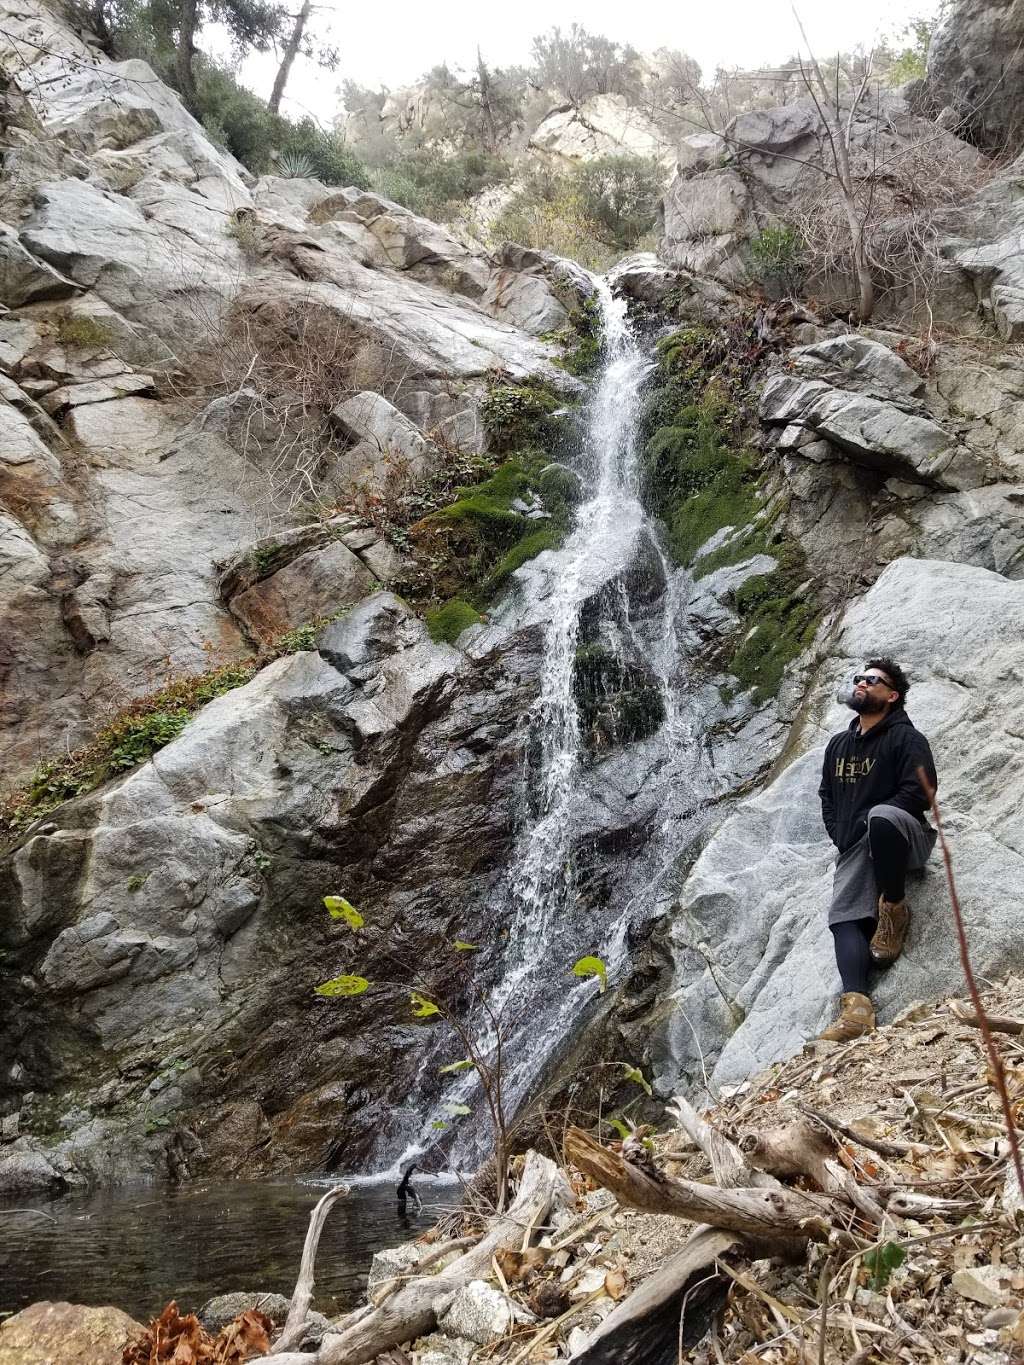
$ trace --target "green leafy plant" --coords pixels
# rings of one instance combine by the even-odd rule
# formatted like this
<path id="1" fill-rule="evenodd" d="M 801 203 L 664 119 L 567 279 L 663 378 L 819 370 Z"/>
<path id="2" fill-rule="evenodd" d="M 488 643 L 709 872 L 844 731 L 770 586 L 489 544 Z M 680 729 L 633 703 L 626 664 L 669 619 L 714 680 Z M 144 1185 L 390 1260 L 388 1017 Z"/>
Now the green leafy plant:
<path id="1" fill-rule="evenodd" d="M 277 157 L 276 168 L 279 175 L 285 178 L 305 179 L 314 177 L 316 172 L 316 166 L 313 158 L 306 152 L 292 148 L 284 151 Z"/>
<path id="2" fill-rule="evenodd" d="M 906 1250 L 897 1243 L 889 1241 L 865 1253 L 862 1261 L 872 1277 L 873 1287 L 877 1293 L 886 1287 L 894 1270 L 903 1264 L 906 1259 Z"/>
<path id="3" fill-rule="evenodd" d="M 360 912 L 343 897 L 337 896 L 326 896 L 323 901 L 332 919 L 341 919 L 353 929 L 364 927 L 365 921 Z"/>
<path id="4" fill-rule="evenodd" d="M 351 974 L 341 974 L 321 984 L 314 989 L 316 994 L 327 998 L 356 996 L 365 993 L 371 985 L 369 980 L 359 975 Z"/>
<path id="5" fill-rule="evenodd" d="M 800 289 L 807 272 L 807 263 L 804 243 L 799 233 L 791 226 L 783 224 L 764 227 L 752 240 L 750 248 L 754 262 L 762 278 L 777 291 L 785 295 L 796 295 Z"/>
<path id="6" fill-rule="evenodd" d="M 595 956 L 584 956 L 577 960 L 571 969 L 572 974 L 586 978 L 593 977 L 598 980 L 600 993 L 604 993 L 607 987 L 607 969 L 605 963 L 599 958 Z"/>
<path id="7" fill-rule="evenodd" d="M 69 313 L 65 313 L 57 318 L 55 322 L 56 336 L 61 345 L 75 349 L 90 350 L 108 347 L 113 340 L 113 333 L 108 325 L 88 315 Z"/>

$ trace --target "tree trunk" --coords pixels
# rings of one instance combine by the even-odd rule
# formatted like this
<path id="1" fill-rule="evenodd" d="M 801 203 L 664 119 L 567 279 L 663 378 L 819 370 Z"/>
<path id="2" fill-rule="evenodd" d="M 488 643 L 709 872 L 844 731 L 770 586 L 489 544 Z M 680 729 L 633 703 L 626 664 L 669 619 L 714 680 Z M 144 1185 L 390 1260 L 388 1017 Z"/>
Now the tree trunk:
<path id="1" fill-rule="evenodd" d="M 303 4 L 296 18 L 277 73 L 268 103 L 268 108 L 272 114 L 278 114 L 281 101 L 290 74 L 291 68 L 300 46 L 305 28 L 312 8 L 312 0 L 303 0 Z"/>
<path id="2" fill-rule="evenodd" d="M 198 99 L 193 70 L 194 40 L 198 22 L 198 8 L 199 0 L 180 0 L 180 13 L 176 60 L 176 71 L 180 94 L 188 109 L 195 115 L 198 110 Z"/>

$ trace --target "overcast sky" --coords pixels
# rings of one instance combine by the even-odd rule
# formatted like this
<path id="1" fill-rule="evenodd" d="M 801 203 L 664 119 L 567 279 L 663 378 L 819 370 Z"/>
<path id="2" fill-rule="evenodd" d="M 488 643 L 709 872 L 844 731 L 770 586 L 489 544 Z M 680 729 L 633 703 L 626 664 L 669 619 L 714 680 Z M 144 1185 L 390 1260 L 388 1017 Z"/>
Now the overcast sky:
<path id="1" fill-rule="evenodd" d="M 330 74 L 305 63 L 295 65 L 283 109 L 294 117 L 307 110 L 326 123 L 338 112 L 340 82 L 348 77 L 363 85 L 395 88 L 412 83 L 430 67 L 444 61 L 454 66 L 470 64 L 479 45 L 488 62 L 500 66 L 527 62 L 531 38 L 556 24 L 567 29 L 573 22 L 645 52 L 662 47 L 679 48 L 697 60 L 708 73 L 719 65 L 746 67 L 780 61 L 796 52 L 800 41 L 789 0 L 685 0 L 681 3 L 657 3 L 653 0 L 589 0 L 585 7 L 574 0 L 518 0 L 513 4 L 489 4 L 484 0 L 433 3 L 417 0 L 338 5 L 328 2 L 320 5 L 315 32 L 334 41 L 342 56 L 338 71 Z M 939 0 L 802 0 L 798 8 L 818 56 L 864 44 L 903 25 L 913 16 L 934 14 Z M 242 78 L 260 95 L 269 95 L 276 62 L 270 55 L 246 62 Z"/>

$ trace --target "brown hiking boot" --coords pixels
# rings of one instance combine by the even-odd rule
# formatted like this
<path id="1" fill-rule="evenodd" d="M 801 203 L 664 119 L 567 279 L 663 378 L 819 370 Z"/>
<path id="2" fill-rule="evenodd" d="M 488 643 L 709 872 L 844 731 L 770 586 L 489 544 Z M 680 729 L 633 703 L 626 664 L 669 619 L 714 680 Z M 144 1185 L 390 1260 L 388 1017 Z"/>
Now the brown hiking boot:
<path id="1" fill-rule="evenodd" d="M 819 1036 L 819 1041 L 841 1042 L 850 1041 L 873 1031 L 875 1027 L 875 1014 L 870 1000 L 866 995 L 855 992 L 849 992 L 842 995 L 840 1013 L 836 1021 Z"/>
<path id="2" fill-rule="evenodd" d="M 870 944 L 870 954 L 876 966 L 882 967 L 891 965 L 901 953 L 909 926 L 910 918 L 910 911 L 905 898 L 898 902 L 890 902 L 880 896 L 878 905 L 879 915 L 877 927 Z"/>

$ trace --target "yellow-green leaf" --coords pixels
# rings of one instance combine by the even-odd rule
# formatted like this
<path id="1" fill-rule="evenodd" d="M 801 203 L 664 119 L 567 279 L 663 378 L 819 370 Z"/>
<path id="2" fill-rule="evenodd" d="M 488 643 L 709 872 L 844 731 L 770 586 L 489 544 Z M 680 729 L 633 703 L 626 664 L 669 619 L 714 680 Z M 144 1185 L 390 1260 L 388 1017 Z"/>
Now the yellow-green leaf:
<path id="1" fill-rule="evenodd" d="M 419 992 L 413 991 L 410 996 L 410 1002 L 413 1007 L 413 1013 L 416 1018 L 426 1018 L 440 1014 L 439 1007 Z"/>
<path id="2" fill-rule="evenodd" d="M 649 1096 L 653 1094 L 651 1087 L 643 1075 L 642 1071 L 628 1063 L 622 1062 L 626 1078 L 642 1087 Z"/>
<path id="3" fill-rule="evenodd" d="M 438 1070 L 439 1074 L 444 1074 L 460 1072 L 472 1068 L 475 1064 L 472 1059 L 467 1058 L 441 1067 Z"/>
<path id="4" fill-rule="evenodd" d="M 455 939 L 453 947 L 458 951 L 462 952 L 477 951 L 479 946 L 459 939 Z"/>
<path id="5" fill-rule="evenodd" d="M 323 901 L 332 919 L 343 920 L 353 929 L 360 928 L 365 924 L 365 920 L 361 913 L 342 896 L 325 896 Z"/>
<path id="6" fill-rule="evenodd" d="M 437 1130 L 443 1130 L 448 1126 L 446 1121 L 438 1119 L 431 1122 L 431 1128 Z"/>
<path id="7" fill-rule="evenodd" d="M 450 1103 L 444 1105 L 445 1110 L 454 1117 L 465 1116 L 471 1114 L 471 1109 L 467 1105 L 460 1103 Z"/>
<path id="8" fill-rule="evenodd" d="M 609 1117 L 605 1121 L 617 1134 L 623 1141 L 627 1140 L 631 1135 L 631 1131 L 627 1125 L 616 1117 Z"/>
<path id="9" fill-rule="evenodd" d="M 356 975 L 341 975 L 323 983 L 315 988 L 315 993 L 321 996 L 328 997 L 357 996 L 366 991 L 371 983 L 366 978 Z"/>
<path id="10" fill-rule="evenodd" d="M 597 977 L 599 982 L 599 990 L 603 993 L 607 985 L 607 970 L 603 961 L 595 956 L 585 956 L 576 961 L 572 969 L 572 973 L 581 977 Z"/>

